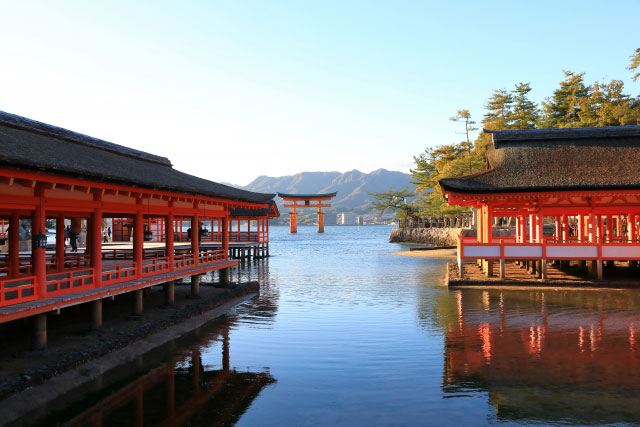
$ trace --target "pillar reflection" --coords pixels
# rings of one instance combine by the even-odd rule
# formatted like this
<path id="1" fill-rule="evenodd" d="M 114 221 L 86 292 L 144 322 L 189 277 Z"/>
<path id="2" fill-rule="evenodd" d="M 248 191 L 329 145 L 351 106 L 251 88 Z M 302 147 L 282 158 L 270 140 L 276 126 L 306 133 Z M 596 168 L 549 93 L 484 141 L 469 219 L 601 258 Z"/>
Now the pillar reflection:
<path id="1" fill-rule="evenodd" d="M 452 296 L 458 309 L 457 318 L 452 318 L 446 330 L 443 389 L 448 395 L 462 395 L 471 390 L 486 390 L 500 420 L 523 420 L 547 423 L 570 419 L 578 423 L 588 424 L 626 421 L 630 419 L 640 419 L 640 409 L 636 397 L 640 391 L 640 359 L 635 351 L 635 334 L 640 298 L 634 292 L 618 291 L 543 292 L 536 290 L 489 290 L 466 289 L 454 291 Z"/>

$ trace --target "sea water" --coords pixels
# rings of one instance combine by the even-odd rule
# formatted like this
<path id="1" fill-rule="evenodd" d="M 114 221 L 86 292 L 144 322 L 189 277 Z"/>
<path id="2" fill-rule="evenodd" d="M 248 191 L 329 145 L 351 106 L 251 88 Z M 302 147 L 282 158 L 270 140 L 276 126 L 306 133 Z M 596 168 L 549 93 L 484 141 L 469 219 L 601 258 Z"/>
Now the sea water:
<path id="1" fill-rule="evenodd" d="M 640 293 L 631 291 L 527 289 L 449 289 L 443 286 L 447 259 L 393 255 L 395 251 L 407 250 L 408 246 L 388 243 L 391 226 L 332 226 L 319 235 L 314 227 L 299 227 L 297 234 L 289 234 L 287 227 L 271 227 L 270 258 L 246 263 L 231 275 L 233 280 L 260 280 L 261 294 L 236 307 L 226 316 L 103 376 L 100 382 L 76 390 L 38 421 L 41 425 L 69 422 L 74 425 L 165 425 L 316 426 L 364 426 L 526 424 L 554 425 L 633 424 L 640 421 Z"/>

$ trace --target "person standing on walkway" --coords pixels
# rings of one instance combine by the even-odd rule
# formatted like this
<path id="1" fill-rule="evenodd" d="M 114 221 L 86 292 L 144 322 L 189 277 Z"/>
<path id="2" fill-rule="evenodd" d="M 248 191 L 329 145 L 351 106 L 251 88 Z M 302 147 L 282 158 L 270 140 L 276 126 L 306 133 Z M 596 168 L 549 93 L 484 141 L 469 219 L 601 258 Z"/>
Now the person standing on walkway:
<path id="1" fill-rule="evenodd" d="M 77 234 L 72 230 L 70 230 L 69 233 L 70 242 L 71 246 L 73 252 L 77 252 Z"/>

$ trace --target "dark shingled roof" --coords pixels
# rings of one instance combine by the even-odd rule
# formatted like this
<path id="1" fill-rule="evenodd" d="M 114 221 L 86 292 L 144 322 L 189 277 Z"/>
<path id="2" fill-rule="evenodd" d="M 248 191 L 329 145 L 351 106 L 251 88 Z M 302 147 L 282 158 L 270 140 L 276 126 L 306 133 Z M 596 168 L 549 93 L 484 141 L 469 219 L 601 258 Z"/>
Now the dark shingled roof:
<path id="1" fill-rule="evenodd" d="M 480 173 L 456 178 L 446 178 L 439 181 L 444 190 L 463 193 L 490 193 L 535 191 L 640 189 L 640 126 L 567 129 L 547 129 L 495 131 L 485 131 L 492 134 L 494 143 L 487 151 L 488 170 Z"/>
<path id="2" fill-rule="evenodd" d="M 173 169 L 171 163 L 167 158 L 147 153 L 25 118 L 0 111 L 0 167 L 24 169 L 56 174 L 82 179 L 180 193 L 255 203 L 268 203 L 276 195 L 246 191 L 196 177 Z"/>
<path id="3" fill-rule="evenodd" d="M 267 208 L 256 209 L 236 208 L 232 208 L 228 211 L 230 211 L 230 216 L 235 217 L 247 217 L 264 216 L 268 216 L 271 210 L 275 207 L 276 211 L 279 215 L 275 201 L 271 200 Z"/>

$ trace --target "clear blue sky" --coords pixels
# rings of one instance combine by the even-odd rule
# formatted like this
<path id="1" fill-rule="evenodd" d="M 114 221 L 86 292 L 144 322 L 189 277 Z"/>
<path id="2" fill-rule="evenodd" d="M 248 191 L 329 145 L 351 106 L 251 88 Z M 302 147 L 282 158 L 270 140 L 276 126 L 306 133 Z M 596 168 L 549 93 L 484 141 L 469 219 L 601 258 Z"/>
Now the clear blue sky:
<path id="1" fill-rule="evenodd" d="M 433 2 L 421 1 L 229 1 L 201 2 L 8 2 L 2 5 L 0 80 L 0 109 L 171 158 L 178 169 L 214 180 L 245 184 L 259 175 L 279 176 L 305 171 L 358 169 L 367 172 L 379 168 L 408 171 L 413 157 L 426 147 L 459 141 L 455 124 L 447 120 L 459 109 L 467 107 L 478 121 L 484 112 L 482 107 L 495 88 L 511 89 L 516 82 L 531 81 L 533 100 L 540 101 L 556 88 L 566 69 L 586 73 L 586 81 L 622 79 L 633 96 L 640 94 L 640 82 L 632 83 L 627 68 L 633 49 L 640 47 L 640 1 Z"/>

